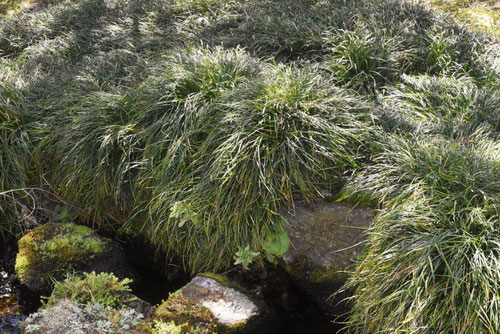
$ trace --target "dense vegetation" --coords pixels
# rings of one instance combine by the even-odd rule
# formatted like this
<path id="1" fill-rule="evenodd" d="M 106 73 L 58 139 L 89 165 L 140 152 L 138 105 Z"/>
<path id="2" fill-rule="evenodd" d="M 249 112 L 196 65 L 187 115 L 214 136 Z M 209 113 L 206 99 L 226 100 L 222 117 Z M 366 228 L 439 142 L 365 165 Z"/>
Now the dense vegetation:
<path id="1" fill-rule="evenodd" d="M 500 171 L 500 71 L 498 44 L 420 6 L 394 0 L 260 0 L 256 1 L 142 0 L 125 1 L 77 0 L 42 6 L 0 20 L 0 196 L 2 232 L 19 233 L 19 205 L 26 205 L 25 194 L 16 189 L 41 188 L 64 200 L 84 220 L 131 234 L 141 234 L 170 255 L 180 256 L 191 270 L 226 268 L 233 260 L 234 254 L 245 249 L 270 255 L 282 252 L 267 246 L 283 234 L 282 213 L 293 207 L 293 200 L 319 198 L 325 189 L 348 201 L 378 205 L 380 210 L 369 233 L 369 242 L 348 284 L 354 290 L 351 331 L 406 333 L 499 333 Z"/>

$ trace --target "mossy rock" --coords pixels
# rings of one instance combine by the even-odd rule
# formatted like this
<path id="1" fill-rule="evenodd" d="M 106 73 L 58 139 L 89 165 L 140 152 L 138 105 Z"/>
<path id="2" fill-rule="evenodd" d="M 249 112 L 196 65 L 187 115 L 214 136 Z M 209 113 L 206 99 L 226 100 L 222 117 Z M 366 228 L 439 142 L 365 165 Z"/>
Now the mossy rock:
<path id="1" fill-rule="evenodd" d="M 110 240 L 99 236 L 91 228 L 70 223 L 47 223 L 30 231 L 19 240 L 19 252 L 16 259 L 15 270 L 19 280 L 30 289 L 42 293 L 46 293 L 50 291 L 53 285 L 53 280 L 63 280 L 69 272 L 75 271 L 80 272 L 113 272 L 118 278 L 132 277 L 136 276 L 126 262 L 122 250 Z"/>
<path id="2" fill-rule="evenodd" d="M 181 289 L 171 294 L 168 299 L 158 307 L 153 317 L 153 321 L 160 321 L 164 323 L 172 323 L 182 327 L 182 333 L 269 333 L 273 332 L 272 319 L 272 314 L 264 304 L 254 300 L 245 290 L 224 276 L 211 273 L 205 273 L 197 276 L 189 283 Z"/>
<path id="3" fill-rule="evenodd" d="M 343 203 L 335 203 L 324 201 L 317 201 L 310 204 L 297 205 L 294 213 L 285 216 L 287 223 L 285 228 L 290 237 L 291 245 L 287 253 L 283 254 L 282 261 L 284 267 L 298 287 L 320 308 L 327 313 L 338 315 L 344 313 L 345 309 L 339 301 L 347 297 L 346 293 L 338 294 L 335 299 L 330 296 L 338 292 L 347 280 L 347 272 L 354 261 L 363 248 L 364 232 L 370 225 L 374 217 L 374 209 L 364 206 L 354 206 Z"/>

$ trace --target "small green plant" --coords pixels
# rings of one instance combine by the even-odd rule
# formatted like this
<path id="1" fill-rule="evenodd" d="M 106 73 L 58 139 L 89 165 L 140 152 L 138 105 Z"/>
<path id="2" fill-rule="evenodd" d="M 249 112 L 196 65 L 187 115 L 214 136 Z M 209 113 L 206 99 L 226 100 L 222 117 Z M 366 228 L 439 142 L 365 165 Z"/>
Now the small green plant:
<path id="1" fill-rule="evenodd" d="M 191 222 L 195 224 L 198 222 L 198 216 L 193 210 L 193 209 L 188 203 L 184 202 L 178 202 L 180 201 L 176 202 L 175 202 L 171 210 L 170 214 L 170 218 L 177 219 L 178 219 L 179 223 L 178 222 L 178 227 L 182 227 L 187 222 Z"/>
<path id="2" fill-rule="evenodd" d="M 183 329 L 186 325 L 187 324 L 177 325 L 176 325 L 174 321 L 165 322 L 157 320 L 154 320 L 152 325 L 151 327 L 155 334 L 181 334 L 183 333 Z"/>
<path id="3" fill-rule="evenodd" d="M 286 253 L 290 246 L 290 240 L 289 236 L 285 230 L 284 226 L 281 224 L 276 227 L 272 229 L 272 231 L 264 242 L 263 248 L 271 255 L 280 256 Z"/>
<path id="4" fill-rule="evenodd" d="M 68 275 L 64 281 L 56 281 L 54 285 L 54 289 L 51 295 L 43 304 L 44 309 L 55 305 L 59 301 L 63 299 L 69 299 L 81 304 L 92 305 L 98 303 L 103 307 L 120 308 L 125 302 L 129 301 L 130 296 L 123 294 L 131 291 L 129 285 L 133 281 L 129 279 L 124 279 L 120 281 L 111 273 L 98 273 L 93 272 L 89 273 L 83 273 L 83 277 L 79 275 L 73 274 Z"/>
<path id="5" fill-rule="evenodd" d="M 234 257 L 235 261 L 234 264 L 236 265 L 241 264 L 243 268 L 243 269 L 248 270 L 249 266 L 260 253 L 251 251 L 249 246 L 248 245 L 244 248 L 240 248 L 235 254 Z"/>

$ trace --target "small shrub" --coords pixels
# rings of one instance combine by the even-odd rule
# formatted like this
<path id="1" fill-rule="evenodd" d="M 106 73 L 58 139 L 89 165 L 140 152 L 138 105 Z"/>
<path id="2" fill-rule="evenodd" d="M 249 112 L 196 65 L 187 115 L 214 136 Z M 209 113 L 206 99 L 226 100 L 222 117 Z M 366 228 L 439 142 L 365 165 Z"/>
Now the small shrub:
<path id="1" fill-rule="evenodd" d="M 122 293 L 127 292 L 131 292 L 129 285 L 133 280 L 125 279 L 120 281 L 111 273 L 103 273 L 97 274 L 93 272 L 91 273 L 84 273 L 83 277 L 74 274 L 70 275 L 63 281 L 55 282 L 54 289 L 50 297 L 44 303 L 43 308 L 49 308 L 57 304 L 60 300 L 69 299 L 79 304 L 84 304 L 90 306 L 94 304 L 98 304 L 105 308 L 110 307 L 116 309 L 121 307 L 123 303 L 128 301 L 127 296 Z"/>

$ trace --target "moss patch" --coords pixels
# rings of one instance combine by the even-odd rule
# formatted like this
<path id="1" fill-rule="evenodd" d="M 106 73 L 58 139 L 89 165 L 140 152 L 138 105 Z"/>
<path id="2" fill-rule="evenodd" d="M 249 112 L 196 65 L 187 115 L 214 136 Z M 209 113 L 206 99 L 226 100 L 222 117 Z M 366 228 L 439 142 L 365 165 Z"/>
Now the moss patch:
<path id="1" fill-rule="evenodd" d="M 333 267 L 328 269 L 322 268 L 318 268 L 312 271 L 311 272 L 309 276 L 311 280 L 317 283 L 320 283 L 330 281 L 340 281 L 344 282 L 347 278 L 348 277 L 347 275 L 342 269 Z"/>
<path id="2" fill-rule="evenodd" d="M 105 248 L 105 242 L 93 233 L 92 229 L 84 226 L 79 226 L 71 223 L 66 224 L 48 223 L 30 231 L 19 240 L 19 252 L 17 256 L 15 268 L 17 276 L 21 282 L 28 285 L 28 281 L 38 280 L 45 286 L 49 284 L 51 277 L 60 280 L 64 278 L 66 273 L 77 267 L 80 263 L 85 262 L 103 252 Z"/>
<path id="3" fill-rule="evenodd" d="M 198 306 L 188 299 L 183 296 L 181 290 L 171 293 L 167 301 L 163 302 L 157 309 L 153 317 L 153 320 L 169 323 L 173 321 L 175 325 L 182 326 L 183 330 L 182 333 L 194 333 L 198 331 L 205 333 L 217 333 L 219 328 L 216 320 L 212 313 L 207 308 Z"/>
<path id="4" fill-rule="evenodd" d="M 497 0 L 492 0 L 477 1 L 469 0 L 426 0 L 426 4 L 433 8 L 443 12 L 449 13 L 457 20 L 465 23 L 469 27 L 475 30 L 488 33 L 493 35 L 497 38 L 500 38 L 500 6 Z"/>

